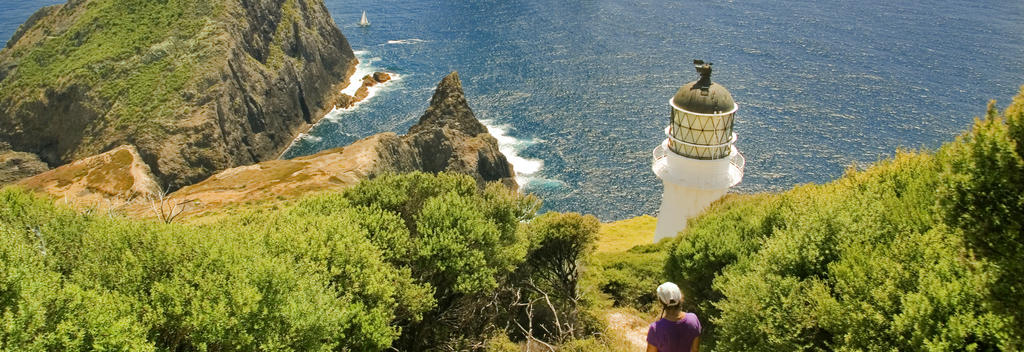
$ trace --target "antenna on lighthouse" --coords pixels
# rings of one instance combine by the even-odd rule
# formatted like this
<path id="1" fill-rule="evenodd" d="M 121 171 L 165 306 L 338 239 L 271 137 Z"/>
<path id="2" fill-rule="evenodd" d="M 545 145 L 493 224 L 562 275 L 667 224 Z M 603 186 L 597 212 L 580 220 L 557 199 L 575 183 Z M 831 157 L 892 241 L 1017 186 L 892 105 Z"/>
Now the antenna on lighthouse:
<path id="1" fill-rule="evenodd" d="M 669 102 L 671 109 L 670 123 L 665 129 L 665 140 L 653 150 L 652 170 L 663 182 L 662 202 L 660 207 L 654 241 L 675 236 L 686 227 L 687 220 L 697 215 L 713 202 L 726 194 L 728 190 L 742 180 L 745 161 L 735 146 L 737 136 L 733 131 L 733 123 L 738 106 L 726 88 L 711 81 L 712 63 L 694 59 L 694 66 L 699 75 L 699 79 L 682 86 Z"/>
<path id="2" fill-rule="evenodd" d="M 710 89 L 711 83 L 710 77 L 712 72 L 712 63 L 706 63 L 702 60 L 694 60 L 693 62 L 697 71 L 700 75 L 700 78 L 694 86 L 693 89 L 700 89 L 704 92 L 706 92 Z"/>

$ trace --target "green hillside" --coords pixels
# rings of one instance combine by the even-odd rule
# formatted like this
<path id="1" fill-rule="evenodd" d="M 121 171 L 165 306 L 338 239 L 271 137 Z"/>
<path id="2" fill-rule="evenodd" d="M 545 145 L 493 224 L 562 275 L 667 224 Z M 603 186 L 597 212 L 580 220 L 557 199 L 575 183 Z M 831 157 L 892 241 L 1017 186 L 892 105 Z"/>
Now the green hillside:
<path id="1" fill-rule="evenodd" d="M 0 77 L 0 100 L 24 101 L 43 95 L 47 91 L 62 91 L 70 84 L 93 88 L 87 94 L 96 95 L 95 101 L 111 103 L 104 123 L 120 125 L 146 124 L 150 128 L 162 128 L 169 120 L 191 112 L 180 109 L 187 104 L 182 100 L 187 85 L 200 76 L 193 71 L 203 69 L 201 65 L 223 55 L 226 38 L 212 36 L 221 31 L 213 20 L 224 13 L 223 4 L 212 1 L 187 0 L 155 1 L 126 0 L 122 1 L 91 1 L 81 6 L 59 5 L 50 11 L 67 12 L 63 22 L 40 24 L 45 27 L 24 34 L 30 36 L 42 36 L 46 38 L 23 37 L 19 40 L 38 42 L 32 46 L 13 46 L 4 54 L 19 64 L 5 77 Z"/>
<path id="2" fill-rule="evenodd" d="M 22 24 L 5 48 L 0 49 L 0 139 L 13 150 L 35 154 L 53 168 L 127 144 L 135 146 L 160 183 L 170 191 L 199 181 L 220 170 L 276 158 L 298 133 L 306 130 L 332 107 L 338 87 L 345 82 L 357 59 L 321 0 L 76 0 L 43 8 Z"/>

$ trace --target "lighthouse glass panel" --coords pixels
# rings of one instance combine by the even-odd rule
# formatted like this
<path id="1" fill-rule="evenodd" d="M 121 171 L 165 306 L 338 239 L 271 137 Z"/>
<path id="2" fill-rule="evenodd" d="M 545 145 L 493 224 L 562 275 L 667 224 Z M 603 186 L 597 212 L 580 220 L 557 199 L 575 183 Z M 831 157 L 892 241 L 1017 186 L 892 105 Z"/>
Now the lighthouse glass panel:
<path id="1" fill-rule="evenodd" d="M 729 113 L 716 115 L 702 114 L 694 114 L 672 107 L 670 133 L 672 137 L 669 144 L 670 149 L 677 154 L 691 158 L 707 160 L 727 157 L 731 151 L 733 122 L 735 111 Z"/>

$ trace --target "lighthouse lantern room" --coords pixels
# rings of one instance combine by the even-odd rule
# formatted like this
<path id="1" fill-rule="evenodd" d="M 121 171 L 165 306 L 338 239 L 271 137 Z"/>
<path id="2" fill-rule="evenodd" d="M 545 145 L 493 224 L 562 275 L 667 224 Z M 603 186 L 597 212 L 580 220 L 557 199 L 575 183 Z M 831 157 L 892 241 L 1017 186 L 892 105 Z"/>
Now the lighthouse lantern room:
<path id="1" fill-rule="evenodd" d="M 654 239 L 654 243 L 666 237 L 674 237 L 685 228 L 688 219 L 697 215 L 713 202 L 726 194 L 728 189 L 742 181 L 745 160 L 735 146 L 738 137 L 733 131 L 734 116 L 739 107 L 724 86 L 711 82 L 712 64 L 694 59 L 694 64 L 700 78 L 681 87 L 669 102 L 671 109 L 669 124 L 665 129 L 666 139 L 654 149 L 652 170 L 663 181 L 663 194 Z"/>

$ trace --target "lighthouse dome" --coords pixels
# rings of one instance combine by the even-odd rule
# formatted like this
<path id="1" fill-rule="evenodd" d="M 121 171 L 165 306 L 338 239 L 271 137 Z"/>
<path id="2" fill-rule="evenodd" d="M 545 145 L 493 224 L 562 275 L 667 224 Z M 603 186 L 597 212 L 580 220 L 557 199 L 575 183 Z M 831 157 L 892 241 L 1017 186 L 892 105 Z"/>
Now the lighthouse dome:
<path id="1" fill-rule="evenodd" d="M 723 113 L 731 111 L 735 106 L 732 96 L 725 87 L 716 83 L 711 83 L 707 90 L 701 89 L 698 85 L 698 81 L 694 81 L 682 86 L 677 92 L 672 100 L 675 106 L 681 109 L 691 112 L 705 114 Z"/>
<path id="2" fill-rule="evenodd" d="M 701 76 L 699 80 L 688 83 L 681 87 L 672 99 L 673 104 L 678 108 L 694 113 L 705 114 L 715 114 L 731 112 L 734 108 L 735 104 L 731 95 L 725 87 L 719 84 L 711 82 L 710 78 L 711 72 L 711 64 L 704 64 L 704 62 L 699 60 L 695 60 L 696 67 Z"/>

